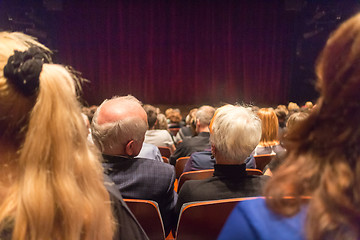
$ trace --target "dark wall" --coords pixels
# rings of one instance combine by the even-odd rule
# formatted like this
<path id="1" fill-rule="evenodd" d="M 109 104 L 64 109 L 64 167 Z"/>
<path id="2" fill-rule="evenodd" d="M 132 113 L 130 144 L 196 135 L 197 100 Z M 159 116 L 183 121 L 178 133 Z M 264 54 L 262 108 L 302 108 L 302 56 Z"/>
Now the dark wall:
<path id="1" fill-rule="evenodd" d="M 296 46 L 293 51 L 294 55 L 294 64 L 292 70 L 292 75 L 290 79 L 290 89 L 289 100 L 303 103 L 308 100 L 314 100 L 319 96 L 315 88 L 316 76 L 314 71 L 317 58 L 331 33 L 340 23 L 357 13 L 360 9 L 359 1 L 353 0 L 344 0 L 340 1 L 330 0 L 317 0 L 315 1 L 304 1 L 300 11 L 296 11 L 297 17 L 295 24 L 296 34 Z"/>

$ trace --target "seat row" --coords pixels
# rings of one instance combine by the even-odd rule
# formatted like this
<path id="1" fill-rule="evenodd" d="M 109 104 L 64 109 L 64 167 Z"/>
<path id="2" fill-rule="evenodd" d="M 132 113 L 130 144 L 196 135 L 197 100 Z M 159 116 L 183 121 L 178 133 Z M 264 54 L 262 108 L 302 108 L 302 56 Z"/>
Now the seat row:
<path id="1" fill-rule="evenodd" d="M 207 240 L 216 239 L 220 232 L 227 218 L 236 204 L 240 201 L 256 198 L 255 196 L 251 198 L 238 198 L 218 200 L 206 201 L 187 203 L 183 205 L 177 225 L 176 231 L 174 235 L 176 240 L 184 240 L 188 239 Z M 159 209 L 156 202 L 148 200 L 128 199 L 124 199 L 127 204 L 147 234 L 150 239 L 172 239 L 165 237 L 165 233 Z"/>
<path id="2" fill-rule="evenodd" d="M 232 199 L 206 201 L 184 204 L 181 210 L 176 232 L 176 239 L 188 239 L 190 235 L 197 238 L 190 238 L 191 239 L 216 239 L 217 234 L 219 233 L 227 217 L 237 202 L 250 198 L 234 198 Z M 163 224 L 158 205 L 155 201 L 135 199 L 124 199 L 134 215 L 149 237 L 151 239 L 165 239 L 165 234 Z M 176 188 L 178 192 L 184 183 L 188 180 L 199 180 L 208 178 L 213 175 L 214 169 L 208 169 L 206 170 L 192 171 L 181 174 Z M 262 175 L 262 172 L 258 169 L 247 169 L 247 173 L 250 175 Z"/>

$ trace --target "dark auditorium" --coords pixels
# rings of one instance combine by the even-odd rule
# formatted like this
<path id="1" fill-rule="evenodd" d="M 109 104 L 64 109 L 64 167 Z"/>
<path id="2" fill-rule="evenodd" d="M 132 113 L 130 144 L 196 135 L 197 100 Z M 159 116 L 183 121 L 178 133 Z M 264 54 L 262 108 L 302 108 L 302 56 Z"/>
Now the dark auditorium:
<path id="1" fill-rule="evenodd" d="M 360 182 L 360 0 L 114 0 L 108 1 L 82 0 L 0 0 L 0 240 L 345 240 L 360 240 L 360 188 L 355 182 Z"/>

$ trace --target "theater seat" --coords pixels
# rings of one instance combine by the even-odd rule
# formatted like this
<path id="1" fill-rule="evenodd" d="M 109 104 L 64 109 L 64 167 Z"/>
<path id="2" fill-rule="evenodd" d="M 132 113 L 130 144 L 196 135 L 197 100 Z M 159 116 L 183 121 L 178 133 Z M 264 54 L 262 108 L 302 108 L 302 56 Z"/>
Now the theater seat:
<path id="1" fill-rule="evenodd" d="M 166 157 L 162 156 L 163 161 L 164 163 L 168 163 L 169 165 L 169 159 Z"/>
<path id="2" fill-rule="evenodd" d="M 163 157 L 169 158 L 171 154 L 170 148 L 165 146 L 160 146 L 158 147 L 160 152 Z"/>
<path id="3" fill-rule="evenodd" d="M 181 157 L 176 160 L 175 168 L 176 172 L 176 178 L 178 179 L 183 172 L 183 171 L 188 160 L 189 160 L 190 156 L 186 157 Z"/>
<path id="4" fill-rule="evenodd" d="M 124 200 L 146 233 L 150 240 L 156 240 L 165 239 L 165 233 L 162 220 L 158 206 L 158 204 L 154 201 L 147 200 L 131 199 L 124 199 Z"/>
<path id="5" fill-rule="evenodd" d="M 202 240 L 209 240 L 216 239 L 220 232 L 229 215 L 238 202 L 244 200 L 253 199 L 254 197 L 250 198 L 238 198 L 219 200 L 206 201 L 190 203 L 184 204 L 181 210 L 177 226 L 176 236 L 175 239 L 178 240 L 187 240 L 191 239 Z"/>
<path id="6" fill-rule="evenodd" d="M 190 180 L 199 180 L 209 178 L 213 176 L 214 169 L 208 169 L 206 170 L 202 170 L 186 172 L 182 173 L 179 179 L 178 183 L 177 192 L 181 191 L 180 190 L 180 189 L 185 182 L 185 181 Z"/>
<path id="7" fill-rule="evenodd" d="M 247 174 L 250 175 L 263 175 L 263 172 L 261 170 L 257 169 L 246 169 Z"/>
<path id="8" fill-rule="evenodd" d="M 261 155 L 258 155 L 254 156 L 256 164 L 256 168 L 262 171 L 263 171 L 263 170 L 267 164 L 269 164 L 276 155 L 274 154 L 265 154 Z"/>

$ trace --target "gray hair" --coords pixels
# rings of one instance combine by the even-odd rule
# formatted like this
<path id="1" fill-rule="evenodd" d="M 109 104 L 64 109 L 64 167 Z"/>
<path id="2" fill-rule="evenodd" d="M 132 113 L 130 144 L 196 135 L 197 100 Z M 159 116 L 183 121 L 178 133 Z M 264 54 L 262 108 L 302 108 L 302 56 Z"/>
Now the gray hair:
<path id="1" fill-rule="evenodd" d="M 233 160 L 239 160 L 239 164 L 242 162 L 248 157 L 258 144 L 261 138 L 262 131 L 261 130 L 261 120 L 250 110 L 238 105 L 225 105 L 217 110 L 210 130 L 212 134 L 210 138 L 211 142 L 223 157 Z"/>
<path id="2" fill-rule="evenodd" d="M 208 126 L 210 123 L 216 109 L 211 106 L 205 105 L 199 108 L 196 113 L 196 120 L 199 120 L 201 125 Z"/>
<path id="3" fill-rule="evenodd" d="M 110 100 L 106 99 L 98 108 L 94 115 L 91 126 L 92 134 L 93 139 L 95 144 L 102 152 L 106 149 L 111 149 L 115 147 L 115 146 L 124 145 L 129 141 L 132 140 L 138 141 L 142 140 L 148 128 L 147 124 L 148 123 L 136 117 L 129 116 L 124 119 L 109 123 L 99 124 L 97 123 L 99 113 L 101 110 L 103 105 Z M 134 97 L 130 95 L 126 96 L 120 97 L 114 97 L 111 99 L 118 99 L 125 102 L 128 101 L 132 101 L 141 104 L 141 102 Z"/>

